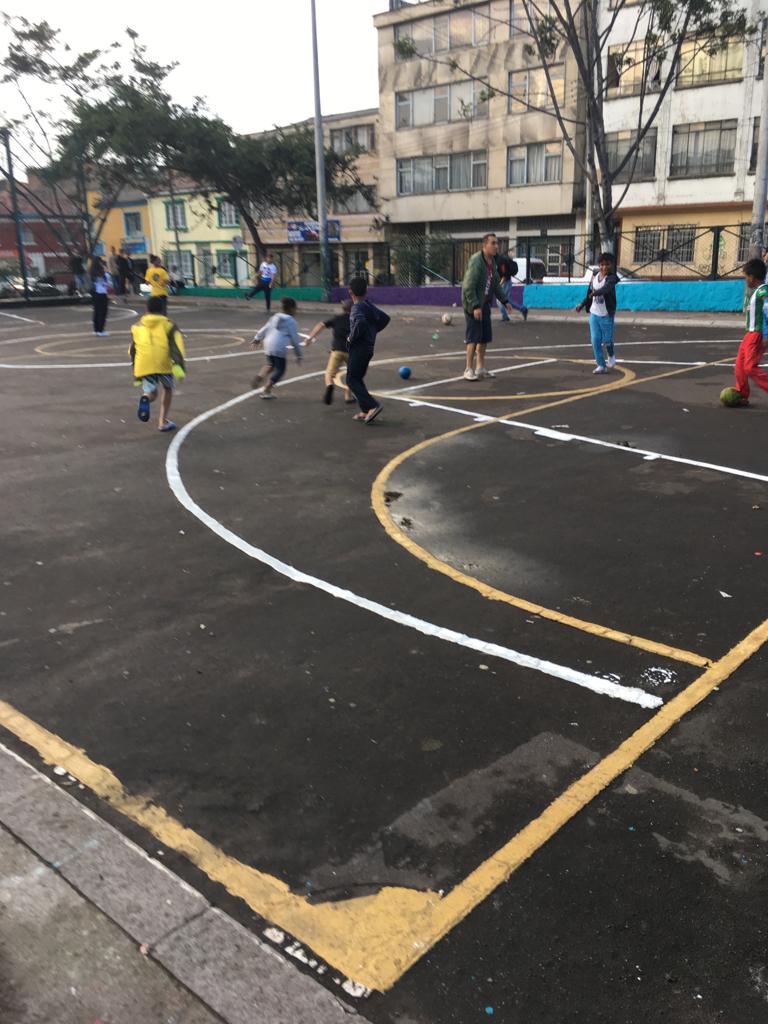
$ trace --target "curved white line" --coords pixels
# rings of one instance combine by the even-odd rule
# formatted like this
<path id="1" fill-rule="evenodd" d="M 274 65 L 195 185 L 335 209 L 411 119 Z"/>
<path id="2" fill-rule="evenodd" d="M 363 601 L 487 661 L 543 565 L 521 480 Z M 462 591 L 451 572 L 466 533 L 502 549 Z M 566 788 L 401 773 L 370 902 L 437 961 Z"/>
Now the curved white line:
<path id="1" fill-rule="evenodd" d="M 613 698 L 620 699 L 647 708 L 655 708 L 663 703 L 660 697 L 649 694 L 639 688 L 625 686 L 464 634 L 449 628 L 443 627 L 361 596 L 327 581 L 303 572 L 251 544 L 227 528 L 198 505 L 186 489 L 179 470 L 179 452 L 185 440 L 194 429 L 211 418 L 253 397 L 254 392 L 249 392 L 227 401 L 199 415 L 177 433 L 169 446 L 166 458 L 166 474 L 170 489 L 181 504 L 204 525 L 223 540 L 245 554 L 295 582 L 307 585 L 387 620 L 448 642 L 456 644 L 491 657 L 496 657 Z M 322 371 L 301 375 L 285 383 L 293 383 L 322 376 Z"/>

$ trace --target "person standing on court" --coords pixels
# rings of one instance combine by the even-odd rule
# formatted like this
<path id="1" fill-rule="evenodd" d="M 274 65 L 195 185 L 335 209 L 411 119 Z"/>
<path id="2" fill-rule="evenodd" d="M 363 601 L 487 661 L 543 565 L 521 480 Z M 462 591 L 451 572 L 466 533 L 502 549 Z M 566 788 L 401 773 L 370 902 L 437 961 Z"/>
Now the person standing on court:
<path id="1" fill-rule="evenodd" d="M 147 270 L 145 276 L 145 282 L 150 285 L 151 293 L 151 297 L 157 297 L 162 299 L 162 315 L 167 315 L 167 300 L 169 291 L 170 277 L 166 269 L 162 266 L 160 257 L 157 255 L 150 255 L 150 265 Z"/>
<path id="2" fill-rule="evenodd" d="M 357 400 L 360 410 L 353 419 L 371 424 L 382 411 L 382 405 L 369 394 L 364 379 L 368 366 L 373 355 L 377 334 L 389 324 L 391 318 L 366 298 L 367 282 L 364 277 L 353 277 L 349 285 L 349 292 L 353 303 L 350 315 L 350 329 L 348 347 L 347 385 Z"/>
<path id="3" fill-rule="evenodd" d="M 473 255 L 469 260 L 462 284 L 462 296 L 466 325 L 466 366 L 463 379 L 474 381 L 495 376 L 485 368 L 485 348 L 492 340 L 491 303 L 494 296 L 509 314 L 514 309 L 501 287 L 496 260 L 499 246 L 497 236 L 492 232 L 482 237 L 481 250 Z"/>
<path id="4" fill-rule="evenodd" d="M 95 335 L 102 337 L 109 336 L 105 329 L 109 303 L 109 292 L 112 282 L 104 263 L 99 257 L 95 257 L 92 261 L 90 266 L 91 290 L 93 309 L 93 330 Z"/>
<path id="5" fill-rule="evenodd" d="M 133 274 L 132 269 L 132 262 L 127 255 L 124 249 L 121 249 L 117 256 L 118 293 L 122 295 L 124 304 L 127 304 L 129 291 Z"/>
<path id="6" fill-rule="evenodd" d="M 119 262 L 116 248 L 112 245 L 110 253 L 107 259 L 107 270 L 110 276 L 115 294 L 117 294 L 120 286 L 119 277 Z"/>
<path id="7" fill-rule="evenodd" d="M 274 255 L 270 252 L 264 261 L 262 261 L 254 278 L 254 286 L 246 296 L 246 300 L 249 300 L 262 291 L 265 293 L 266 310 L 270 311 L 271 307 L 271 294 L 274 281 L 278 273 L 278 269 L 274 262 Z"/>

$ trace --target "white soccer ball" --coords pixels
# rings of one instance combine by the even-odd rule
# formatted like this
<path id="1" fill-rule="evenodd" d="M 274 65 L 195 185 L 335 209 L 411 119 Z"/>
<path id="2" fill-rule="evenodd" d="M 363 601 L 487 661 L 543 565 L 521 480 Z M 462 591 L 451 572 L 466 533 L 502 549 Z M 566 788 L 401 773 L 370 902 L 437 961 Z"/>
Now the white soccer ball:
<path id="1" fill-rule="evenodd" d="M 452 323 L 453 319 L 452 315 L 448 313 L 444 313 L 442 316 L 442 323 L 446 325 L 450 325 Z"/>

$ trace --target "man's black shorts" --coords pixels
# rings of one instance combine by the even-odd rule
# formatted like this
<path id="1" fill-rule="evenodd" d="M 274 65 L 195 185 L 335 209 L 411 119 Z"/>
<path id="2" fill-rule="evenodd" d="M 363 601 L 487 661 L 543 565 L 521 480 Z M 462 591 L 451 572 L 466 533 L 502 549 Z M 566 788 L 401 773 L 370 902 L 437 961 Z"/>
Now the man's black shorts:
<path id="1" fill-rule="evenodd" d="M 466 332 L 466 344 L 489 344 L 492 340 L 491 303 L 484 303 L 482 307 L 482 319 L 479 320 L 475 319 L 473 314 L 468 314 L 465 309 Z"/>

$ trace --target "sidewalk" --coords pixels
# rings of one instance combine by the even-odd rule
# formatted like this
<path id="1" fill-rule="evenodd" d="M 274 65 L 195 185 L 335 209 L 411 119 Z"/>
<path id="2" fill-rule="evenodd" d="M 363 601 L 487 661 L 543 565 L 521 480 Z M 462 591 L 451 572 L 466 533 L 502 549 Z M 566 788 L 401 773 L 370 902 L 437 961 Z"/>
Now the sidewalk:
<path id="1" fill-rule="evenodd" d="M 211 907 L 207 900 L 51 781 L 0 744 L 0 1021 L 4 1024 L 260 1024 L 341 1024 L 362 1017 L 222 912 Z"/>
<path id="2" fill-rule="evenodd" d="M 729 330 L 743 328 L 743 316 L 735 313 L 701 313 L 678 311 L 664 311 L 624 312 L 617 313 L 621 325 L 663 326 L 718 327 Z M 170 303 L 173 310 L 192 309 L 253 310 L 254 319 L 267 315 L 262 298 L 248 302 L 234 297 L 230 299 L 186 297 L 179 295 L 171 298 Z M 395 318 L 412 318 L 438 321 L 447 310 L 461 319 L 462 311 L 459 307 L 450 310 L 437 306 L 390 306 L 387 311 Z M 530 307 L 529 322 L 555 323 L 585 322 L 585 315 L 572 310 L 538 309 Z M 329 310 L 335 308 L 334 304 L 314 302 L 300 302 L 299 313 L 313 313 L 327 315 Z M 273 300 L 273 311 L 279 310 L 279 300 Z M 496 315 L 493 322 L 501 323 Z"/>

